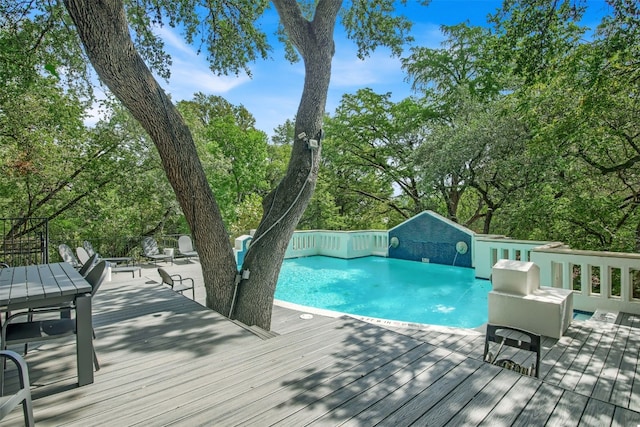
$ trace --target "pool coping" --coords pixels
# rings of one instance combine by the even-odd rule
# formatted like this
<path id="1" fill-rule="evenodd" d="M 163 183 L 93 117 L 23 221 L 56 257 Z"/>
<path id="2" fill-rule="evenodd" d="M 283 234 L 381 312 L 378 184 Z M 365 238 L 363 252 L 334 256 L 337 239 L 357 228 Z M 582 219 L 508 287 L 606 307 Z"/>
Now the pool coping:
<path id="1" fill-rule="evenodd" d="M 319 315 L 336 318 L 345 316 L 360 320 L 369 323 L 385 327 L 416 330 L 425 330 L 458 335 L 484 335 L 486 331 L 486 323 L 476 328 L 467 328 L 418 323 L 393 320 L 364 316 L 318 308 L 297 304 L 281 300 L 274 299 L 274 304 L 286 308 L 306 313 Z"/>

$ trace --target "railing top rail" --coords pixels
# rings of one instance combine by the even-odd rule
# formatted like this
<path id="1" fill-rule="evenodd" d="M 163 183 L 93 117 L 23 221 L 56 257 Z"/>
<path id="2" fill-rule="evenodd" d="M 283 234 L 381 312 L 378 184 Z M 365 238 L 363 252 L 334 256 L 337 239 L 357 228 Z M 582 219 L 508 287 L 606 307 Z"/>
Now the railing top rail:
<path id="1" fill-rule="evenodd" d="M 635 253 L 613 252 L 599 251 L 583 250 L 579 250 L 563 247 L 549 247 L 543 246 L 534 248 L 532 252 L 552 253 L 557 255 L 578 256 L 603 257 L 612 258 L 620 258 L 625 259 L 640 260 L 640 254 Z"/>
<path id="2" fill-rule="evenodd" d="M 535 246 L 543 246 L 547 245 L 560 246 L 564 246 L 564 243 L 560 242 L 539 241 L 525 240 L 512 239 L 504 236 L 496 236 L 476 235 L 475 238 L 476 242 L 498 242 L 502 244 L 523 244 Z"/>
<path id="3" fill-rule="evenodd" d="M 310 233 L 330 233 L 347 234 L 370 233 L 383 233 L 387 234 L 389 232 L 386 230 L 359 230 L 353 231 L 333 230 L 296 230 L 293 234 Z"/>

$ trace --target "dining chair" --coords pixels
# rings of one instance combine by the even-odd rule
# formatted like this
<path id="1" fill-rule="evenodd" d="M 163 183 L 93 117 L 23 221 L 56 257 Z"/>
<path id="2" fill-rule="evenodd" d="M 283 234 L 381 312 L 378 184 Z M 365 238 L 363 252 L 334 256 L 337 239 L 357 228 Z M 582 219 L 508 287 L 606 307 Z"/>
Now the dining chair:
<path id="1" fill-rule="evenodd" d="M 160 274 L 163 284 L 169 285 L 174 291 L 178 292 L 183 295 L 185 290 L 192 290 L 192 299 L 195 300 L 194 279 L 186 277 L 184 278 L 178 274 L 170 275 L 167 271 L 162 268 L 158 268 L 158 273 Z"/>
<path id="2" fill-rule="evenodd" d="M 0 359 L 2 359 L 2 371 L 4 371 L 4 363 L 6 359 L 10 360 L 16 365 L 18 378 L 18 390 L 12 394 L 4 395 L 4 382 L 0 385 L 1 389 L 0 396 L 0 420 L 2 420 L 18 406 L 22 405 L 25 426 L 34 426 L 34 419 L 27 364 L 21 356 L 15 352 L 10 350 L 0 350 Z"/>
<path id="3" fill-rule="evenodd" d="M 67 317 L 53 318 L 36 319 L 42 314 L 58 312 L 63 313 L 76 310 L 75 302 L 70 303 L 72 304 L 39 308 L 11 315 L 2 326 L 1 336 L 2 340 L 2 350 L 6 349 L 9 345 L 50 340 L 76 334 L 76 318 L 71 316 Z M 107 275 L 108 262 L 102 260 L 87 274 L 85 279 L 92 287 L 91 295 L 94 296 Z M 93 352 L 94 364 L 96 371 L 100 369 L 95 348 Z M 27 316 L 27 320 L 20 322 L 13 321 L 22 316 Z M 93 333 L 95 339 L 95 331 Z"/>
<path id="4" fill-rule="evenodd" d="M 90 256 L 86 262 L 84 262 L 82 266 L 78 271 L 82 276 L 86 278 L 87 275 L 92 269 L 97 262 L 98 260 L 98 255 L 99 254 L 95 253 L 94 254 Z"/>
<path id="5" fill-rule="evenodd" d="M 541 336 L 521 329 L 501 325 L 487 324 L 483 357 L 486 362 L 526 375 L 539 377 L 540 364 Z M 506 346 L 524 350 L 534 353 L 536 361 L 529 366 L 525 366 L 508 358 L 503 357 L 499 359 L 500 352 Z M 499 344 L 497 351 L 494 346 L 495 355 L 490 350 L 490 343 L 495 343 Z"/>
<path id="6" fill-rule="evenodd" d="M 0 262 L 0 269 L 4 268 L 8 268 L 10 267 L 9 264 L 8 264 L 4 262 Z M 5 315 L 7 317 L 8 317 L 12 314 L 10 312 L 6 312 Z M 0 327 L 2 324 L 2 319 L 0 315 Z"/>

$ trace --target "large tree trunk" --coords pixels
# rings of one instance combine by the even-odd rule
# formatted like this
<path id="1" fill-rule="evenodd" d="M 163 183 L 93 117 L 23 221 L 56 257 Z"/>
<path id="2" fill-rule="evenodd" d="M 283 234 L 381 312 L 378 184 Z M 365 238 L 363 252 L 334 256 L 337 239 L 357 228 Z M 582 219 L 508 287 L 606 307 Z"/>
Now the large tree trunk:
<path id="1" fill-rule="evenodd" d="M 249 278 L 241 281 L 238 287 L 238 299 L 233 315 L 245 323 L 269 329 L 276 284 L 287 246 L 295 229 L 311 198 L 316 184 L 321 148 L 309 148 L 308 139 L 320 141 L 322 123 L 331 73 L 331 62 L 334 52 L 333 32 L 341 0 L 321 0 L 318 4 L 313 22 L 308 22 L 302 17 L 297 2 L 292 0 L 273 0 L 283 24 L 303 59 L 305 66 L 305 78 L 303 91 L 296 117 L 295 136 L 291 157 L 286 175 L 274 191 L 263 202 L 264 213 L 261 223 L 257 230 L 243 264 L 243 272 L 249 271 Z"/>
<path id="2" fill-rule="evenodd" d="M 172 186 L 192 232 L 200 258 L 207 295 L 207 306 L 222 313 L 227 313 L 231 305 L 233 286 L 236 269 L 233 251 L 216 202 L 207 181 L 190 132 L 179 114 L 135 49 L 130 36 L 122 2 L 117 0 L 65 0 L 65 5 L 76 26 L 88 56 L 100 78 L 127 108 L 149 134 L 158 149 L 167 177 Z"/>
<path id="3" fill-rule="evenodd" d="M 273 0 L 283 25 L 304 60 L 306 73 L 301 102 L 297 114 L 295 135 L 304 133 L 307 137 L 296 137 L 286 177 L 265 200 L 263 217 L 243 265 L 244 279 L 239 283 L 236 301 L 233 284 L 236 276 L 235 260 L 219 210 L 208 184 L 191 135 L 183 120 L 136 51 L 129 34 L 122 0 L 65 0 L 65 4 L 77 28 L 88 55 L 99 76 L 148 132 L 159 151 L 163 166 L 194 236 L 200 257 L 207 294 L 207 306 L 223 314 L 229 314 L 235 300 L 234 317 L 247 324 L 269 329 L 276 283 L 287 245 L 314 191 L 320 156 L 320 148 L 309 149 L 308 139 L 320 140 L 334 50 L 333 33 L 341 0 L 319 0 L 313 21 L 309 22 L 303 17 L 296 0 Z"/>

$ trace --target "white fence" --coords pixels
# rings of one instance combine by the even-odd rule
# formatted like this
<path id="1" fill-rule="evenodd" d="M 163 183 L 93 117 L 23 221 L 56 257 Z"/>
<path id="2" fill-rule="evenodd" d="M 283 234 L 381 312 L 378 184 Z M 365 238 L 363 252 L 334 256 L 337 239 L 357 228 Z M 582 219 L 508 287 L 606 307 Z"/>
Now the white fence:
<path id="1" fill-rule="evenodd" d="M 514 240 L 498 237 L 477 236 L 474 245 L 476 277 L 490 279 L 492 267 L 498 259 L 532 261 L 540 267 L 540 285 L 574 290 L 574 309 L 593 312 L 598 309 L 640 314 L 640 254 L 576 250 L 571 249 L 559 242 L 538 242 Z"/>
<path id="2" fill-rule="evenodd" d="M 556 245 L 566 247 L 560 243 L 552 243 L 539 241 L 517 240 L 506 238 L 502 236 L 475 235 L 474 239 L 473 258 L 474 258 L 473 265 L 476 277 L 486 279 L 490 279 L 493 265 L 500 259 L 505 259 L 525 261 L 531 261 L 531 252 L 538 247 L 545 245 Z"/>
<path id="3" fill-rule="evenodd" d="M 385 231 L 356 231 L 352 232 L 342 231 L 296 231 L 290 241 L 285 254 L 285 258 L 293 258 L 317 255 L 321 255 L 348 259 L 373 255 L 386 257 L 388 254 L 388 233 Z"/>

